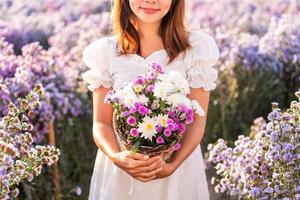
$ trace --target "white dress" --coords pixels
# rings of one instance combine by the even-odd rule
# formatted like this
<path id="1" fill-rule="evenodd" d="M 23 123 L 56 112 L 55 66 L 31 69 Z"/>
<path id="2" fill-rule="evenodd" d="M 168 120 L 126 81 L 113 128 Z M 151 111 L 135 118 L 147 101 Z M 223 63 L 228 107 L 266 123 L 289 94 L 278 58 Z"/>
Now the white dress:
<path id="1" fill-rule="evenodd" d="M 108 36 L 96 40 L 92 42 L 84 49 L 82 59 L 83 61 L 90 69 L 83 73 L 81 78 L 88 83 L 88 89 L 92 91 L 100 86 L 116 88 L 120 86 L 125 82 L 133 80 L 138 75 L 145 73 L 149 64 L 153 62 L 160 64 L 165 72 L 172 70 L 178 70 L 186 77 L 190 86 L 194 88 L 201 87 L 205 90 L 214 90 L 216 86 L 216 80 L 218 76 L 218 71 L 213 67 L 219 58 L 219 50 L 215 41 L 211 36 L 201 31 L 192 31 L 189 38 L 192 48 L 187 52 L 185 57 L 181 55 L 167 66 L 168 56 L 165 50 L 159 50 L 144 58 L 136 54 L 124 55 L 118 57 L 116 54 L 116 36 Z M 134 178 L 118 167 L 99 149 L 96 157 L 93 174 L 91 179 L 89 195 L 89 200 L 191 200 L 209 200 L 209 195 L 203 159 L 200 144 L 171 176 L 147 182 L 142 182 Z"/>

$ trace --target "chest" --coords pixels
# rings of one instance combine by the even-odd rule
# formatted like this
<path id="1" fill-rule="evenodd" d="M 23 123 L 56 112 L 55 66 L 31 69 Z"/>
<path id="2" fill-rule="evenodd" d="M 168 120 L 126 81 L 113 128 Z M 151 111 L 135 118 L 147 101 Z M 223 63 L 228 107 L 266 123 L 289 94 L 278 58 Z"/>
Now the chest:
<path id="1" fill-rule="evenodd" d="M 182 56 L 177 57 L 173 62 L 167 65 L 168 60 L 168 56 L 166 52 L 162 50 L 153 53 L 145 58 L 142 57 L 136 54 L 125 55 L 119 56 L 113 55 L 115 56 L 111 60 L 109 68 L 113 81 L 113 88 L 116 88 L 127 82 L 133 81 L 138 75 L 144 75 L 148 70 L 150 64 L 155 63 L 160 64 L 165 72 L 172 71 L 172 70 L 179 71 L 186 79 L 186 65 Z"/>

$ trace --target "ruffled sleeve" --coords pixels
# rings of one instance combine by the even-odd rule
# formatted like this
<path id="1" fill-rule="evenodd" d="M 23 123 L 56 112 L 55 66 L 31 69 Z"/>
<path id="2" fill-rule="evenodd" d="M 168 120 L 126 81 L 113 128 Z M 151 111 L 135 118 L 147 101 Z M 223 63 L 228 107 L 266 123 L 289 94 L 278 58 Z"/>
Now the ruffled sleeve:
<path id="1" fill-rule="evenodd" d="M 190 34 L 190 41 L 192 48 L 188 55 L 187 70 L 186 68 L 187 79 L 190 87 L 194 88 L 198 88 L 202 87 L 205 91 L 214 90 L 216 87 L 216 81 L 218 77 L 218 71 L 214 66 L 217 62 L 220 56 L 220 53 L 215 40 L 209 35 L 203 32 L 199 31 L 195 31 Z"/>
<path id="2" fill-rule="evenodd" d="M 82 56 L 82 60 L 88 67 L 90 69 L 81 74 L 82 79 L 86 82 L 88 83 L 88 90 L 93 91 L 101 86 L 108 88 L 112 87 L 113 81 L 112 82 L 112 77 L 109 70 L 109 56 L 110 58 L 109 51 L 109 42 L 107 37 L 103 37 L 103 38 L 98 39 L 89 44 L 83 51 Z"/>

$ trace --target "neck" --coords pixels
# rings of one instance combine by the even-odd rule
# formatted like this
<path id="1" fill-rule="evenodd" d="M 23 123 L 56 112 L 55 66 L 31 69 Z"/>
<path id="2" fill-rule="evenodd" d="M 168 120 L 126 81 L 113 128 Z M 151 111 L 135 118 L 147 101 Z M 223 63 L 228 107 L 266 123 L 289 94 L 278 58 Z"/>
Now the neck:
<path id="1" fill-rule="evenodd" d="M 159 29 L 161 21 L 160 23 L 160 21 L 152 23 L 144 23 L 139 21 L 138 24 L 138 30 L 137 30 L 141 40 L 151 40 L 153 38 L 157 38 L 158 36 L 160 37 Z"/>

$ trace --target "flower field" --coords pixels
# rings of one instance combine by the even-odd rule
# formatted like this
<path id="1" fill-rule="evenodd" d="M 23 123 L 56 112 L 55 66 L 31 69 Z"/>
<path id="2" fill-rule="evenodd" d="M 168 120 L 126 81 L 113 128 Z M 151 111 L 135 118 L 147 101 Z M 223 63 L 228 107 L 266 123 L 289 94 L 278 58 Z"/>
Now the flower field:
<path id="1" fill-rule="evenodd" d="M 91 42 L 98 38 L 108 35 L 111 31 L 110 0 L 0 0 L 0 123 L 0 199 L 10 195 L 12 199 L 41 200 L 64 199 L 87 199 L 90 179 L 92 174 L 97 148 L 92 139 L 92 96 L 80 75 L 88 69 L 81 60 L 83 49 Z M 300 199 L 299 164 L 299 93 L 295 94 L 300 89 L 300 2 L 296 0 L 187 0 L 186 18 L 191 29 L 201 29 L 215 37 L 222 56 L 216 66 L 219 72 L 217 87 L 211 94 L 206 130 L 201 146 L 207 160 L 208 181 L 214 183 L 211 187 L 211 199 L 281 199 L 288 198 Z M 228 163 L 244 170 L 240 175 L 228 167 Z M 34 112 L 24 109 L 25 102 L 36 106 L 30 107 Z M 249 166 L 247 161 L 257 159 L 257 166 Z M 16 127 L 9 128 L 9 120 L 16 120 Z M 282 147 L 280 158 L 272 152 Z M 23 111 L 24 118 L 17 117 L 12 114 Z M 39 93 L 37 88 L 42 87 L 42 97 L 38 99 Z M 265 180 L 253 173 L 266 174 Z M 43 154 L 44 160 L 33 159 Z M 244 158 L 242 165 L 235 161 Z M 273 177 L 269 176 L 269 171 L 273 170 Z M 8 178 L 8 174 L 13 177 L 15 182 Z M 283 124 L 278 127 L 270 123 Z M 33 98 L 25 100 L 32 93 Z M 267 163 L 271 169 L 266 170 Z M 268 187 L 261 188 L 262 183 Z M 47 146 L 55 143 L 55 147 Z M 222 177 L 222 173 L 230 178 Z M 219 168 L 214 169 L 215 163 Z M 37 167 L 25 168 L 32 165 Z M 282 182 L 287 186 L 281 187 Z M 27 162 L 29 156 L 32 160 Z"/>

